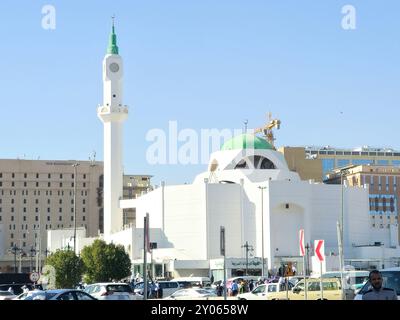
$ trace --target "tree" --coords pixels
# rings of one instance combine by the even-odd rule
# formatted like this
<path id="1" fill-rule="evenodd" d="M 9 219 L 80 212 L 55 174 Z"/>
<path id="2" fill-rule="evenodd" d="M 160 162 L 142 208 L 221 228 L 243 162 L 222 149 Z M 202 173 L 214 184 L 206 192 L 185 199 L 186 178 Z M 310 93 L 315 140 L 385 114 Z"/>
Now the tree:
<path id="1" fill-rule="evenodd" d="M 84 247 L 80 254 L 85 267 L 84 281 L 88 283 L 101 282 L 109 282 L 115 280 L 119 280 L 128 277 L 131 273 L 131 263 L 129 255 L 125 251 L 123 245 L 108 244 L 102 240 L 95 240 L 92 245 Z"/>
<path id="2" fill-rule="evenodd" d="M 73 288 L 81 281 L 84 270 L 84 266 L 82 260 L 71 250 L 61 251 L 63 250 L 58 250 L 49 256 L 46 260 L 46 265 L 54 267 L 55 273 L 55 288 Z"/>

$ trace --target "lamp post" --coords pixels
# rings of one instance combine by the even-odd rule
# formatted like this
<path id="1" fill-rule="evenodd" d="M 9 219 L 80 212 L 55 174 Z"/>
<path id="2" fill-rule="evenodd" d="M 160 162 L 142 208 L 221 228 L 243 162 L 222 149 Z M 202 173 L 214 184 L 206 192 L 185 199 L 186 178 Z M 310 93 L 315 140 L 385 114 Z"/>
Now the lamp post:
<path id="1" fill-rule="evenodd" d="M 265 268 L 264 263 L 265 265 L 264 259 L 265 261 L 264 254 L 264 218 L 263 220 L 264 214 L 264 205 L 263 194 L 266 187 L 259 186 L 258 188 L 261 190 L 261 225 L 262 243 L 261 242 L 262 249 L 261 247 L 262 255 L 262 277 L 266 276 L 265 275 Z"/>
<path id="2" fill-rule="evenodd" d="M 341 169 L 340 172 L 341 194 L 341 209 L 340 222 L 338 223 L 339 257 L 339 262 L 341 278 L 342 297 L 343 301 L 345 299 L 344 290 L 344 277 L 343 273 L 344 269 L 344 252 L 343 248 L 344 240 L 344 181 L 343 176 L 349 172 L 345 169 Z"/>
<path id="3" fill-rule="evenodd" d="M 74 220 L 74 252 L 76 255 L 76 230 L 77 226 L 76 217 L 76 200 L 77 182 L 77 168 L 79 165 L 79 163 L 76 163 L 72 165 L 74 168 L 74 190 L 73 194 L 74 212 L 74 216 L 73 214 Z"/>

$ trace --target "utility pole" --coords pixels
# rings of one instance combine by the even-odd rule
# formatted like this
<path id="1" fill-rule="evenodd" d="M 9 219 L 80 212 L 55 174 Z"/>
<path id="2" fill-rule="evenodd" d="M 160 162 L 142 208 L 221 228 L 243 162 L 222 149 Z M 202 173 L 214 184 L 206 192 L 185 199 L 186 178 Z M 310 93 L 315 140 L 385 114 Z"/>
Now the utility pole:
<path id="1" fill-rule="evenodd" d="M 264 190 L 267 188 L 265 187 L 260 186 L 258 187 L 261 191 L 261 229 L 262 241 L 261 245 L 262 257 L 262 277 L 266 276 L 265 275 L 265 267 L 264 248 L 264 203 L 263 198 Z"/>
<path id="2" fill-rule="evenodd" d="M 14 253 L 14 273 L 17 273 L 17 263 L 16 256 L 19 249 L 15 243 L 14 243 L 13 247 L 10 250 L 13 255 Z"/>
<path id="3" fill-rule="evenodd" d="M 74 252 L 76 255 L 76 230 L 77 226 L 76 211 L 76 201 L 77 183 L 77 166 L 79 166 L 79 163 L 76 163 L 72 165 L 74 168 L 74 190 L 73 194 L 74 212 L 74 216 L 73 214 L 74 220 Z"/>
<path id="4" fill-rule="evenodd" d="M 36 251 L 33 245 L 32 244 L 30 251 L 30 272 L 34 271 L 33 270 L 33 258 L 36 253 Z"/>
<path id="5" fill-rule="evenodd" d="M 245 274 L 247 277 L 248 273 L 248 255 L 249 251 L 254 251 L 253 246 L 249 245 L 247 241 L 246 242 L 246 243 L 241 247 L 246 249 L 246 270 Z"/>

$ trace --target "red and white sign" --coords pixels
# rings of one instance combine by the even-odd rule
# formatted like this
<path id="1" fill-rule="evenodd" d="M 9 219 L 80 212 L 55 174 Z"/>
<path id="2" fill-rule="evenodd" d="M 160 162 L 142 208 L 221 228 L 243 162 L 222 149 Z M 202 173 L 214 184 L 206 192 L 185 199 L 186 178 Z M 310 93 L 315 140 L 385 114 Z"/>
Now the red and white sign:
<path id="1" fill-rule="evenodd" d="M 325 260 L 324 247 L 324 240 L 315 240 L 314 243 L 315 253 L 315 255 L 321 263 L 322 262 Z"/>
<path id="2" fill-rule="evenodd" d="M 300 256 L 305 256 L 305 252 L 304 237 L 304 229 L 300 229 L 299 232 L 299 242 Z"/>

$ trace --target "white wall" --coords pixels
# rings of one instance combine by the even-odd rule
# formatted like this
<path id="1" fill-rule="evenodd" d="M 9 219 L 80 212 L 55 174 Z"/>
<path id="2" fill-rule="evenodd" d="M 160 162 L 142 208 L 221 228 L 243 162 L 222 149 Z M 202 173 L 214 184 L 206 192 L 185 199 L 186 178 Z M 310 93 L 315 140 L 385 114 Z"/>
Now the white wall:
<path id="1" fill-rule="evenodd" d="M 240 257 L 242 250 L 241 246 L 246 242 L 242 238 L 241 229 L 242 225 L 249 222 L 241 220 L 241 186 L 236 184 L 208 184 L 208 190 L 207 194 L 208 202 L 208 212 L 207 216 L 208 222 L 208 227 L 209 259 L 221 257 L 220 252 L 220 227 L 225 225 L 226 255 L 228 257 Z"/>

